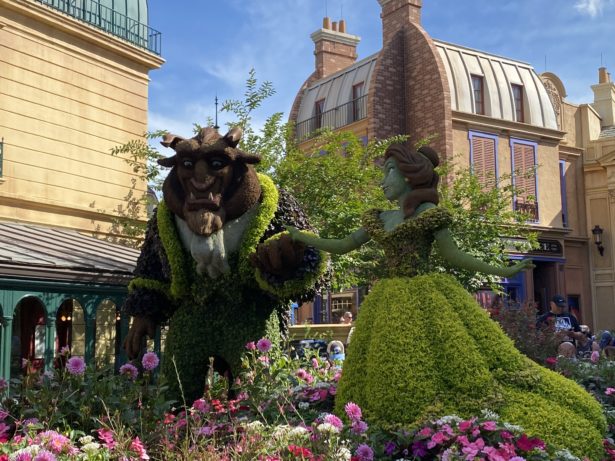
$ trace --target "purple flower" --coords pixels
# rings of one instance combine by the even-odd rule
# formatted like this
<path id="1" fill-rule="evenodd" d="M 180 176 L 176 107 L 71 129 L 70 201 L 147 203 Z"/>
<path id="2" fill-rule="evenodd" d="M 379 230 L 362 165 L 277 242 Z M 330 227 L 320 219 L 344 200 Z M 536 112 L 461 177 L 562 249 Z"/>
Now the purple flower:
<path id="1" fill-rule="evenodd" d="M 67 356 L 70 354 L 70 350 L 69 346 L 65 345 L 60 350 L 60 355 L 63 356 Z"/>
<path id="2" fill-rule="evenodd" d="M 145 353 L 142 359 L 142 363 L 143 367 L 146 371 L 150 371 L 155 369 L 159 364 L 159 359 L 155 352 L 148 352 L 146 353 Z"/>
<path id="3" fill-rule="evenodd" d="M 66 364 L 66 370 L 72 375 L 83 375 L 85 371 L 86 367 L 85 362 L 83 358 L 78 356 L 73 357 L 69 358 Z"/>
<path id="4" fill-rule="evenodd" d="M 139 373 L 137 368 L 133 365 L 129 363 L 126 363 L 120 367 L 119 372 L 122 375 L 126 375 L 130 380 L 135 381 L 137 378 Z"/>
<path id="5" fill-rule="evenodd" d="M 372 449 L 372 448 L 365 444 L 360 444 L 357 448 L 354 454 L 358 457 L 359 461 L 373 461 L 374 457 L 374 453 Z"/>
<path id="6" fill-rule="evenodd" d="M 352 421 L 356 421 L 361 420 L 362 416 L 362 412 L 361 409 L 356 403 L 352 402 L 348 402 L 345 406 L 344 408 L 347 415 Z"/>
<path id="7" fill-rule="evenodd" d="M 246 349 L 251 351 L 256 350 L 256 345 L 254 341 L 250 341 L 252 342 L 248 342 L 245 346 Z"/>
<path id="8" fill-rule="evenodd" d="M 48 451 L 43 449 L 43 450 L 39 451 L 37 455 L 33 458 L 33 461 L 56 461 L 56 458 L 54 454 Z"/>
<path id="9" fill-rule="evenodd" d="M 367 431 L 368 427 L 367 423 L 363 421 L 359 420 L 360 421 L 353 421 L 352 424 L 352 432 L 359 435 L 364 433 Z"/>
<path id="10" fill-rule="evenodd" d="M 426 455 L 427 453 L 427 448 L 425 442 L 421 441 L 417 441 L 412 444 L 412 453 L 414 457 L 420 458 Z"/>
<path id="11" fill-rule="evenodd" d="M 30 453 L 24 452 L 16 455 L 15 454 L 14 461 L 32 461 L 32 457 Z"/>
<path id="12" fill-rule="evenodd" d="M 259 339 L 256 345 L 257 349 L 262 353 L 267 353 L 271 348 L 272 344 L 270 340 L 266 338 L 263 338 Z"/>
<path id="13" fill-rule="evenodd" d="M 323 421 L 323 422 L 328 423 L 341 430 L 343 428 L 343 424 L 340 418 L 332 414 L 328 414 L 324 416 Z"/>
<path id="14" fill-rule="evenodd" d="M 385 445 L 384 448 L 384 452 L 387 456 L 391 456 L 395 451 L 397 449 L 397 445 L 392 441 L 388 441 Z"/>

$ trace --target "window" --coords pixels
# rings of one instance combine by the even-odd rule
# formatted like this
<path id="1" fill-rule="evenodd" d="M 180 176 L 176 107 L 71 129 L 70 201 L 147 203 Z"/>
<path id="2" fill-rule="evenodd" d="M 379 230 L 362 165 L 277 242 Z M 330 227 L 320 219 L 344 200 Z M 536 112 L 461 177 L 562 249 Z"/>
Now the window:
<path id="1" fill-rule="evenodd" d="M 334 323 L 339 323 L 344 312 L 348 311 L 352 312 L 353 308 L 353 300 L 352 296 L 336 296 L 331 298 L 331 321 Z"/>
<path id="2" fill-rule="evenodd" d="M 357 121 L 365 118 L 363 107 L 364 107 L 362 98 L 364 94 L 364 82 L 356 83 L 352 88 L 352 121 Z"/>
<path id="3" fill-rule="evenodd" d="M 481 185 L 485 188 L 493 187 L 497 178 L 497 143 L 498 137 L 494 135 L 469 131 L 470 147 L 470 161 L 472 173 L 477 176 Z"/>
<path id="4" fill-rule="evenodd" d="M 528 213 L 530 221 L 537 222 L 539 218 L 538 211 L 537 181 L 536 172 L 536 154 L 537 144 L 529 141 L 511 139 L 512 165 L 514 185 L 516 189 L 514 201 L 514 209 Z"/>
<path id="5" fill-rule="evenodd" d="M 471 75 L 472 83 L 475 109 L 475 113 L 483 115 L 485 114 L 484 101 L 484 80 L 482 76 Z"/>
<path id="6" fill-rule="evenodd" d="M 567 206 L 566 183 L 566 161 L 560 159 L 559 163 L 560 185 L 561 202 L 562 214 L 562 226 L 566 228 L 569 225 L 568 220 Z"/>
<path id="7" fill-rule="evenodd" d="M 524 122 L 524 118 L 523 95 L 523 85 L 513 84 L 511 85 L 514 102 L 515 116 L 515 120 L 518 122 Z"/>
<path id="8" fill-rule="evenodd" d="M 317 101 L 316 100 L 314 108 L 315 118 L 314 116 L 315 125 L 314 129 L 318 129 L 322 127 L 323 125 L 323 116 L 325 104 L 325 99 L 321 99 Z"/>

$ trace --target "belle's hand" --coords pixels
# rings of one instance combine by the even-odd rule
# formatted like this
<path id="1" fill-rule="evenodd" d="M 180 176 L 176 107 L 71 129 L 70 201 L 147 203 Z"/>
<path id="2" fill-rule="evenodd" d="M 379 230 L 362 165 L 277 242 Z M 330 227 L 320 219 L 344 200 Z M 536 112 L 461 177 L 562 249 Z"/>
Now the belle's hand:
<path id="1" fill-rule="evenodd" d="M 293 241 L 301 241 L 301 235 L 302 235 L 300 230 L 292 226 L 288 225 L 285 226 L 285 227 Z"/>
<path id="2" fill-rule="evenodd" d="M 504 277 L 509 278 L 515 275 L 521 271 L 526 269 L 530 269 L 535 267 L 531 259 L 524 259 L 513 265 L 509 267 L 503 268 L 503 272 L 501 275 Z"/>

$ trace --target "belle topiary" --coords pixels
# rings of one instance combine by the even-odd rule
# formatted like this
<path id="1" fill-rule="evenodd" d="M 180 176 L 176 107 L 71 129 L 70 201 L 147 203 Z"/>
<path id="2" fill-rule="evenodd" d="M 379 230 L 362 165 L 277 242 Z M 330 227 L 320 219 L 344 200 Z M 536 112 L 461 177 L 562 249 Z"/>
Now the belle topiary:
<path id="1" fill-rule="evenodd" d="M 383 247 L 387 258 L 389 277 L 378 281 L 364 301 L 347 354 L 336 398 L 336 410 L 341 415 L 346 402 L 355 402 L 363 408 L 367 420 L 385 429 L 407 427 L 447 414 L 456 414 L 462 417 L 478 415 L 484 409 L 495 410 L 506 421 L 522 426 L 529 435 L 536 436 L 557 447 L 570 447 L 578 456 L 599 459 L 602 452 L 601 441 L 606 427 L 599 403 L 579 386 L 563 377 L 534 363 L 521 354 L 502 330 L 451 275 L 432 272 L 429 259 L 434 241 L 438 251 L 452 266 L 507 277 L 532 266 L 531 261 L 524 260 L 510 267 L 493 267 L 460 251 L 450 235 L 451 216 L 446 210 L 437 207 L 437 154 L 427 147 L 414 152 L 404 145 L 391 145 L 385 154 L 383 189 L 386 197 L 399 203 L 399 209 L 387 211 L 373 210 L 364 216 L 363 227 L 341 240 L 320 239 L 295 229 L 288 229 L 294 239 L 328 252 L 343 253 L 350 251 L 373 239 Z"/>

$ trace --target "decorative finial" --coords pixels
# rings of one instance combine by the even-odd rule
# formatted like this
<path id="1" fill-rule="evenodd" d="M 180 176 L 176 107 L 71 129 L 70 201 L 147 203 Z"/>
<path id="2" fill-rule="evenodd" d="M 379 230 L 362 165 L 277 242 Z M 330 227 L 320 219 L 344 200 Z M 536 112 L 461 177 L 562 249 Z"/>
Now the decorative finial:
<path id="1" fill-rule="evenodd" d="M 219 129 L 218 122 L 218 98 L 216 93 L 215 100 L 215 122 L 214 129 L 218 130 Z"/>

